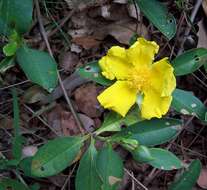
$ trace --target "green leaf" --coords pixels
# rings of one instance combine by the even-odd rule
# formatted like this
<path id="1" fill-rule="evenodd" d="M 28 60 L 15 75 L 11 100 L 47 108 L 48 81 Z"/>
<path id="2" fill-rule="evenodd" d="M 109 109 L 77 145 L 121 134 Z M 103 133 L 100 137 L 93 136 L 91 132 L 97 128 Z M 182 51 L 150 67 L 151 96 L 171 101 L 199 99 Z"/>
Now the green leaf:
<path id="1" fill-rule="evenodd" d="M 104 132 L 109 131 L 119 131 L 121 130 L 121 126 L 124 125 L 128 126 L 138 122 L 142 120 L 142 119 L 139 112 L 139 108 L 136 106 L 130 111 L 129 112 L 125 117 L 123 117 L 115 112 L 112 111 L 105 115 L 104 121 L 100 128 L 94 133 L 97 135 L 98 135 Z"/>
<path id="2" fill-rule="evenodd" d="M 0 171 L 3 170 L 9 169 L 8 162 L 8 160 L 4 158 L 0 157 Z"/>
<path id="3" fill-rule="evenodd" d="M 148 162 L 154 159 L 151 154 L 150 150 L 145 146 L 141 145 L 142 146 L 137 146 L 139 147 L 135 149 L 135 150 L 131 152 L 133 156 L 134 159 L 139 162 L 142 163 Z"/>
<path id="4" fill-rule="evenodd" d="M 185 172 L 174 182 L 170 185 L 169 190 L 188 190 L 192 189 L 194 185 L 195 185 L 198 178 L 200 174 L 201 170 L 201 162 L 198 160 L 194 160 L 189 166 Z"/>
<path id="5" fill-rule="evenodd" d="M 60 172 L 66 168 L 68 166 L 73 163 L 73 162 L 78 154 L 83 143 L 83 139 L 79 137 L 60 137 L 62 138 L 57 138 L 49 142 L 41 147 L 38 151 L 33 158 L 32 163 L 31 173 L 33 176 L 42 177 L 46 177 L 54 175 Z"/>
<path id="6" fill-rule="evenodd" d="M 7 57 L 15 55 L 16 52 L 18 48 L 18 46 L 17 42 L 11 42 L 7 44 L 3 47 L 3 52 Z"/>
<path id="7" fill-rule="evenodd" d="M 32 161 L 33 157 L 26 157 L 28 158 L 23 158 L 25 159 L 21 160 L 18 166 L 20 170 L 21 170 L 25 173 L 23 174 L 30 177 L 33 177 L 31 173 L 31 171 Z"/>
<path id="8" fill-rule="evenodd" d="M 166 6 L 158 1 L 159 0 L 136 0 L 137 3 L 140 9 L 144 14 L 150 21 L 154 26 L 158 28 L 160 32 L 162 32 L 169 40 L 173 38 L 176 32 L 176 21 L 172 14 L 169 13 Z"/>
<path id="9" fill-rule="evenodd" d="M 12 89 L 13 101 L 13 112 L 14 124 L 13 122 L 14 132 L 15 134 L 13 140 L 12 153 L 15 160 L 17 160 L 17 162 L 21 160 L 22 152 L 22 148 L 24 140 L 25 139 L 21 136 L 20 131 L 20 126 L 19 109 L 17 93 L 15 89 Z"/>
<path id="10" fill-rule="evenodd" d="M 17 59 L 18 63 L 25 73 L 28 78 L 33 82 L 40 85 L 48 91 L 51 92 L 56 86 L 58 81 L 57 72 L 57 65 L 55 61 L 48 53 L 28 48 L 24 46 L 20 48 L 17 52 Z"/>
<path id="11" fill-rule="evenodd" d="M 164 119 L 154 119 L 142 121 L 132 125 L 124 129 L 113 136 L 111 137 L 113 138 L 128 137 L 128 138 L 137 140 L 141 145 L 149 146 L 153 146 L 165 143 L 172 139 L 176 137 L 176 135 L 181 128 L 182 123 L 180 120 L 172 119 L 166 119 L 162 118 Z"/>
<path id="12" fill-rule="evenodd" d="M 25 138 L 23 136 L 19 135 L 17 136 L 15 136 L 12 143 L 13 147 L 12 145 L 12 154 L 15 160 L 16 159 L 18 161 L 20 161 L 22 156 L 22 149 L 23 145 L 25 142 Z"/>
<path id="13" fill-rule="evenodd" d="M 76 186 L 76 190 L 101 190 L 102 183 L 100 178 L 97 172 L 96 164 L 97 152 L 93 142 L 92 142 L 86 153 L 83 156 L 80 162 L 75 181 Z"/>
<path id="14" fill-rule="evenodd" d="M 98 83 L 105 86 L 109 86 L 115 82 L 110 80 L 109 80 L 104 77 L 101 73 L 101 69 L 98 64 L 98 61 L 94 61 L 92 62 L 91 62 L 84 66 L 79 68 L 77 71 L 77 72 L 81 77 L 89 79 Z"/>
<path id="15" fill-rule="evenodd" d="M 176 76 L 179 76 L 188 74 L 193 72 L 200 68 L 202 65 L 207 64 L 207 49 L 203 48 L 198 48 L 196 49 L 192 49 L 185 52 L 177 57 L 172 61 L 172 65 L 174 68 L 174 72 Z"/>
<path id="16" fill-rule="evenodd" d="M 8 179 L 4 179 L 0 181 L 0 190 L 7 190 L 11 189 L 12 190 L 29 190 L 29 188 L 28 188 L 23 184 L 17 181 L 18 180 Z"/>
<path id="17" fill-rule="evenodd" d="M 9 36 L 10 35 L 12 30 L 8 27 L 7 23 L 1 18 L 1 15 L 0 17 L 0 35 L 4 35 Z"/>
<path id="18" fill-rule="evenodd" d="M 182 162 L 172 153 L 166 150 L 159 148 L 150 148 L 149 150 L 153 159 L 153 160 L 148 162 L 148 164 L 149 164 L 156 168 L 164 170 L 169 170 L 178 169 L 182 167 Z"/>
<path id="19" fill-rule="evenodd" d="M 4 73 L 9 69 L 15 65 L 14 58 L 15 57 L 7 57 L 1 61 L 0 64 L 0 73 L 3 74 Z"/>
<path id="20" fill-rule="evenodd" d="M 2 21 L 4 27 L 1 30 L 0 28 L 1 32 L 2 33 L 8 30 L 7 26 L 8 27 L 11 29 L 15 29 L 20 33 L 24 33 L 28 31 L 30 27 L 32 22 L 33 2 L 32 0 L 1 0 L 0 5 L 0 17 Z M 1 24 L 1 20 L 0 22 Z"/>
<path id="21" fill-rule="evenodd" d="M 205 106 L 199 99 L 194 96 L 192 92 L 186 91 L 180 89 L 176 89 L 173 93 L 173 100 L 171 105 L 176 111 L 185 115 L 193 115 L 200 119 L 205 121 L 205 116 L 207 112 L 207 108 Z"/>
<path id="22" fill-rule="evenodd" d="M 109 146 L 105 147 L 98 152 L 96 164 L 97 166 L 97 170 L 102 180 L 103 184 L 102 189 L 107 190 L 116 190 L 118 186 L 118 183 L 122 181 L 123 175 L 123 163 L 121 159 L 117 153 L 113 150 L 111 145 L 107 145 Z"/>

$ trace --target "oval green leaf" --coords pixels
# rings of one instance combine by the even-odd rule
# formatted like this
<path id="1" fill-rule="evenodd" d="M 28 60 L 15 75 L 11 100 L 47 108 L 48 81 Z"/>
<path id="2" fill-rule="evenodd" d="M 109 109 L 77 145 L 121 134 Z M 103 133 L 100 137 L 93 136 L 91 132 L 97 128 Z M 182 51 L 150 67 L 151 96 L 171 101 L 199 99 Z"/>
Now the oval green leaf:
<path id="1" fill-rule="evenodd" d="M 98 61 L 93 61 L 78 69 L 77 72 L 80 76 L 84 78 L 89 79 L 98 83 L 105 86 L 110 86 L 114 81 L 109 80 L 104 77 L 101 73 L 101 68 L 99 66 Z"/>
<path id="2" fill-rule="evenodd" d="M 169 170 L 178 169 L 182 167 L 182 162 L 172 153 L 166 150 L 159 148 L 149 148 L 151 155 L 153 158 L 153 160 L 148 162 L 148 164 L 149 164 L 156 168 L 164 170 Z"/>
<path id="3" fill-rule="evenodd" d="M 198 160 L 194 160 L 189 166 L 185 172 L 174 182 L 170 185 L 169 190 L 188 190 L 192 189 L 194 185 L 195 185 L 198 178 L 200 174 L 201 170 L 201 162 Z"/>
<path id="4" fill-rule="evenodd" d="M 207 64 L 207 49 L 203 48 L 198 48 L 196 49 L 192 49 L 185 52 L 177 57 L 172 61 L 172 65 L 174 68 L 174 72 L 176 76 L 180 76 L 188 74 L 193 72 L 200 68 L 202 65 Z"/>
<path id="5" fill-rule="evenodd" d="M 133 156 L 133 158 L 137 161 L 141 163 L 146 163 L 153 160 L 154 158 L 152 156 L 150 151 L 148 147 L 141 145 L 133 151 L 131 152 Z"/>
<path id="6" fill-rule="evenodd" d="M 176 21 L 173 15 L 169 13 L 166 6 L 158 1 L 159 0 L 136 0 L 137 3 L 140 9 L 144 14 L 150 21 L 154 26 L 158 28 L 160 32 L 164 34 L 169 40 L 173 38 L 176 32 Z"/>
<path id="7" fill-rule="evenodd" d="M 173 100 L 171 106 L 171 107 L 175 109 L 176 111 L 185 115 L 191 115 L 195 116 L 201 120 L 205 120 L 205 116 L 207 112 L 207 108 L 205 106 L 198 98 L 194 96 L 192 92 L 186 91 L 180 89 L 176 89 L 173 93 Z"/>
<path id="8" fill-rule="evenodd" d="M 180 131 L 182 123 L 180 120 L 172 119 L 168 118 L 170 119 L 154 119 L 142 121 L 132 125 L 126 128 L 119 132 L 111 138 L 119 138 L 123 137 L 137 140 L 141 145 L 149 146 L 153 146 L 165 143 L 172 139 L 176 137 L 176 134 Z"/>
<path id="9" fill-rule="evenodd" d="M 32 162 L 31 174 L 34 176 L 39 177 L 46 177 L 54 175 L 62 171 L 74 161 L 79 152 L 83 142 L 83 139 L 79 137 L 60 137 L 62 138 L 57 138 L 54 140 L 50 141 L 39 149 L 35 156 L 33 157 Z"/>
<path id="10" fill-rule="evenodd" d="M 33 82 L 41 86 L 45 89 L 50 92 L 55 88 L 58 82 L 57 71 L 57 65 L 55 61 L 48 53 L 32 49 L 29 48 L 24 46 L 20 48 L 17 52 L 17 59 L 18 63 L 23 70 L 27 77 Z"/>
<path id="11" fill-rule="evenodd" d="M 29 190 L 29 188 L 28 188 L 23 184 L 16 180 L 10 179 L 4 179 L 0 181 L 0 190 L 10 190 L 8 189 L 15 190 Z"/>
<path id="12" fill-rule="evenodd" d="M 15 29 L 20 33 L 24 33 L 28 31 L 32 23 L 33 5 L 33 1 L 31 0 L 2 0 L 0 4 L 0 17 L 2 21 L 0 21 L 0 27 L 2 22 L 2 24 L 3 28 L 0 29 L 1 33 L 7 33 L 8 35 L 8 27 L 11 29 Z"/>
<path id="13" fill-rule="evenodd" d="M 80 162 L 75 181 L 76 186 L 76 190 L 100 190 L 102 185 L 101 179 L 98 174 L 97 172 L 96 165 L 97 152 L 93 142 L 92 142 L 87 151 L 83 156 Z"/>
<path id="14" fill-rule="evenodd" d="M 98 152 L 96 163 L 98 173 L 100 176 L 103 183 L 102 188 L 102 189 L 107 190 L 116 190 L 119 184 L 122 180 L 124 172 L 123 169 L 123 163 L 119 155 L 112 149 L 111 145 L 107 145 L 109 146 L 105 147 Z"/>

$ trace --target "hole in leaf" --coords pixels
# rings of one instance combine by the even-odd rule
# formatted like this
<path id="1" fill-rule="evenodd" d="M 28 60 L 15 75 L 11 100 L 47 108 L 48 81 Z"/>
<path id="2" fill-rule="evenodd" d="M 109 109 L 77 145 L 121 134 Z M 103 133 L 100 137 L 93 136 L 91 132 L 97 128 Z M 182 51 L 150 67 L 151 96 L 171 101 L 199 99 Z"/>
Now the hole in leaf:
<path id="1" fill-rule="evenodd" d="M 169 19 L 169 23 L 173 23 L 173 20 L 171 19 Z"/>
<path id="2" fill-rule="evenodd" d="M 91 69 L 91 67 L 90 66 L 86 66 L 85 69 L 86 71 L 90 71 Z"/>
<path id="3" fill-rule="evenodd" d="M 197 54 L 196 56 L 195 54 L 194 59 L 197 63 L 200 59 Z"/>
<path id="4" fill-rule="evenodd" d="M 39 169 L 41 169 L 41 171 L 45 171 L 45 168 L 43 166 Z"/>

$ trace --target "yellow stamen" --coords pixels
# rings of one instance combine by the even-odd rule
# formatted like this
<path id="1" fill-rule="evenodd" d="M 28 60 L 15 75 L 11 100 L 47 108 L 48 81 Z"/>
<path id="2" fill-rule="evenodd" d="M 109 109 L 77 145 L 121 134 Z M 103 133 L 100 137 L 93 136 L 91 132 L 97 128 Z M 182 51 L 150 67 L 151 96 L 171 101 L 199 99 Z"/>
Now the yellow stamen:
<path id="1" fill-rule="evenodd" d="M 136 68 L 130 72 L 128 79 L 129 84 L 131 88 L 134 88 L 138 90 L 136 91 L 141 91 L 143 88 L 144 87 L 149 85 L 150 72 L 150 68 L 148 67 L 143 67 L 142 69 L 138 69 Z"/>

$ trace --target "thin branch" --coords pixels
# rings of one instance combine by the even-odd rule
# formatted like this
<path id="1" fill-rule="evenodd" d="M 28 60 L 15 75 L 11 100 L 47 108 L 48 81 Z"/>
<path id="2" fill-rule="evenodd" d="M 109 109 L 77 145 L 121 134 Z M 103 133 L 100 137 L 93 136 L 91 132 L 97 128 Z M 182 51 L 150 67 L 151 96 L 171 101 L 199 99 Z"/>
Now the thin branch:
<path id="1" fill-rule="evenodd" d="M 124 169 L 131 178 L 139 185 L 145 190 L 148 190 L 148 188 L 146 187 L 139 181 L 133 176 L 135 175 L 132 175 L 129 171 L 129 169 L 128 171 L 125 167 Z"/>

